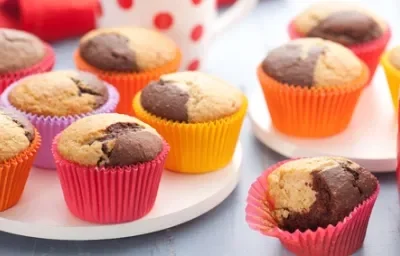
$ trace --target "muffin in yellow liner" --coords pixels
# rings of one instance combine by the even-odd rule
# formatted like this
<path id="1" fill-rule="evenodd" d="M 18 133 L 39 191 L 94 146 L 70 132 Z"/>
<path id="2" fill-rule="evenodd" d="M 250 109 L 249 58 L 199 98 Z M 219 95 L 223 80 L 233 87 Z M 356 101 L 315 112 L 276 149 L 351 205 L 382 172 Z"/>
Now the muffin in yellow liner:
<path id="1" fill-rule="evenodd" d="M 172 171 L 187 173 L 204 173 L 214 171 L 224 167 L 231 161 L 234 153 L 248 105 L 247 98 L 238 90 L 220 79 L 198 72 L 182 72 L 161 76 L 159 81 L 151 83 L 135 96 L 133 103 L 133 110 L 137 117 L 157 130 L 165 139 L 171 147 L 166 164 L 166 168 Z"/>
<path id="2" fill-rule="evenodd" d="M 387 80 L 391 95 L 393 105 L 396 111 L 397 111 L 399 103 L 399 97 L 400 75 L 400 46 L 398 46 L 387 52 L 385 52 L 381 59 L 381 63 L 384 69 Z"/>

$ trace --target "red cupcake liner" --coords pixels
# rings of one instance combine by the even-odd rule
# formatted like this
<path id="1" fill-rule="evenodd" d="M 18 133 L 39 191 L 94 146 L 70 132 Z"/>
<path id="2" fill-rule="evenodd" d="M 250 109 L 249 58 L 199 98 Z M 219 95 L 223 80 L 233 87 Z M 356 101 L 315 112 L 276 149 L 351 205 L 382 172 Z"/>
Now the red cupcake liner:
<path id="1" fill-rule="evenodd" d="M 58 136 L 53 140 L 52 150 L 65 201 L 71 213 L 80 219 L 93 223 L 106 224 L 113 224 L 127 222 L 136 220 L 146 215 L 153 208 L 157 195 L 165 161 L 170 148 L 168 144 L 164 141 L 163 150 L 154 160 L 141 164 L 119 167 L 98 167 L 84 166 L 76 164 L 62 158 L 57 149 Z"/>
<path id="2" fill-rule="evenodd" d="M 53 69 L 55 62 L 55 54 L 53 49 L 50 45 L 46 44 L 45 43 L 46 52 L 44 58 L 38 63 L 30 67 L 17 71 L 0 75 L 0 94 L 10 85 L 15 82 L 24 77 L 35 74 L 40 73 L 51 71 Z"/>
<path id="3" fill-rule="evenodd" d="M 304 232 L 296 231 L 292 233 L 279 228 L 273 217 L 271 209 L 272 204 L 267 197 L 267 188 L 268 190 L 267 178 L 269 174 L 283 164 L 291 160 L 287 160 L 278 163 L 267 169 L 252 185 L 248 194 L 246 210 L 246 221 L 251 228 L 258 231 L 264 235 L 278 238 L 284 247 L 298 256 L 347 256 L 352 254 L 362 246 L 365 237 L 370 216 L 379 192 L 379 182 L 375 192 L 367 199 L 353 210 L 345 219 L 334 226 L 330 225 L 325 228 L 319 228 L 315 231 L 308 230 Z"/>
<path id="4" fill-rule="evenodd" d="M 391 30 L 389 26 L 387 26 L 387 29 L 383 35 L 379 38 L 370 42 L 349 46 L 348 48 L 365 63 L 368 67 L 370 71 L 370 79 L 367 85 L 368 85 L 374 76 L 375 73 L 380 61 L 380 58 L 386 47 L 391 37 Z M 296 31 L 293 20 L 288 27 L 288 33 L 291 40 L 304 37 Z"/>

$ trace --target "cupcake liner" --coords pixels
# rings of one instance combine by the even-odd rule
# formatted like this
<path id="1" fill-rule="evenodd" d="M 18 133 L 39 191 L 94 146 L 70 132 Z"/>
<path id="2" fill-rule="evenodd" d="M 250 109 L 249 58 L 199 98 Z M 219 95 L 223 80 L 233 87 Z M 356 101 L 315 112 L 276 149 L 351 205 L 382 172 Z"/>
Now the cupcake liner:
<path id="1" fill-rule="evenodd" d="M 57 147 L 58 135 L 54 140 L 52 148 L 65 201 L 69 209 L 76 217 L 89 222 L 103 224 L 113 224 L 133 221 L 146 215 L 153 207 L 156 199 L 166 157 L 169 151 L 169 145 L 164 141 L 162 151 L 154 160 L 140 164 L 121 167 L 97 167 L 83 166 L 64 159 L 59 153 Z"/>
<path id="2" fill-rule="evenodd" d="M 399 96 L 400 76 L 400 70 L 399 70 L 390 63 L 389 57 L 390 51 L 389 51 L 385 53 L 384 53 L 382 57 L 381 61 L 387 80 L 390 92 L 393 105 L 396 111 L 397 111 L 399 103 Z"/>
<path id="3" fill-rule="evenodd" d="M 278 238 L 284 247 L 296 255 L 303 256 L 346 256 L 351 255 L 362 246 L 365 237 L 370 216 L 379 192 L 379 182 L 376 190 L 371 196 L 358 206 L 342 221 L 336 224 L 335 226 L 331 225 L 325 228 L 319 228 L 315 231 L 308 230 L 304 232 L 297 230 L 293 233 L 280 229 L 274 220 L 272 210 L 272 204 L 267 197 L 267 193 L 268 187 L 267 178 L 270 173 L 287 161 L 283 161 L 276 164 L 267 169 L 252 185 L 248 194 L 246 210 L 246 221 L 251 228 L 258 231 L 264 235 Z"/>
<path id="4" fill-rule="evenodd" d="M 120 101 L 117 107 L 116 112 L 118 113 L 132 115 L 132 101 L 133 97 L 151 81 L 158 80 L 160 76 L 164 74 L 176 72 L 179 68 L 182 56 L 181 57 L 181 53 L 178 49 L 176 53 L 176 58 L 162 66 L 150 71 L 135 73 L 113 72 L 106 72 L 102 70 L 96 68 L 90 65 L 83 60 L 80 55 L 77 49 L 74 54 L 75 65 L 76 65 L 78 69 L 92 73 L 96 75 L 103 80 L 108 82 L 116 87 L 120 94 Z"/>
<path id="5" fill-rule="evenodd" d="M 105 113 L 110 113 L 114 112 L 119 100 L 119 95 L 116 89 L 112 85 L 107 85 L 109 96 L 109 98 L 106 103 L 99 108 L 91 112 L 77 115 L 61 117 L 43 116 L 25 112 L 14 107 L 8 100 L 8 96 L 11 91 L 18 83 L 17 82 L 7 88 L 1 96 L 1 101 L 3 105 L 16 111 L 24 115 L 39 131 L 42 136 L 42 144 L 38 152 L 34 165 L 41 168 L 48 169 L 55 169 L 54 159 L 52 157 L 51 148 L 52 142 L 55 136 L 71 124 L 77 120 L 84 117 L 96 114 Z"/>
<path id="6" fill-rule="evenodd" d="M 0 94 L 10 85 L 15 82 L 24 77 L 34 74 L 46 72 L 52 70 L 55 63 L 55 55 L 54 51 L 50 45 L 46 44 L 45 45 L 46 49 L 46 53 L 44 57 L 40 62 L 36 64 L 31 67 L 27 68 L 17 71 L 0 75 Z"/>
<path id="7" fill-rule="evenodd" d="M 359 78 L 347 84 L 337 85 L 333 86 L 305 88 L 295 85 L 282 84 L 269 76 L 264 72 L 260 65 L 257 71 L 259 79 L 274 127 L 279 131 L 287 135 L 301 137 L 317 138 L 331 136 L 337 134 L 346 129 L 351 120 L 356 105 L 360 95 L 369 77 L 369 69 L 363 64 L 363 71 Z"/>
<path id="8" fill-rule="evenodd" d="M 171 151 L 168 156 L 166 163 L 166 169 L 173 171 L 187 173 L 204 173 L 214 171 L 224 167 L 231 161 L 234 153 L 247 108 L 247 99 L 243 95 L 243 103 L 238 112 L 228 117 L 209 122 L 192 124 L 169 121 L 155 116 L 144 110 L 140 102 L 140 92 L 135 97 L 133 103 L 133 107 L 136 117 L 148 124 L 158 131 L 168 143 L 171 147 Z"/>
<path id="9" fill-rule="evenodd" d="M 34 159 L 41 144 L 41 138 L 39 133 L 35 128 L 35 137 L 30 146 L 25 150 L 13 158 L 9 159 L 2 163 L 0 163 L 0 212 L 10 208 L 17 204 L 22 194 L 32 166 Z"/>
<path id="10" fill-rule="evenodd" d="M 370 78 L 366 85 L 370 84 L 370 82 L 374 76 L 380 60 L 380 58 L 386 47 L 391 37 L 391 30 L 389 26 L 387 26 L 387 29 L 383 35 L 379 38 L 370 42 L 354 45 L 347 47 L 367 65 L 370 71 Z M 291 40 L 304 37 L 296 31 L 293 20 L 288 27 L 288 33 Z"/>

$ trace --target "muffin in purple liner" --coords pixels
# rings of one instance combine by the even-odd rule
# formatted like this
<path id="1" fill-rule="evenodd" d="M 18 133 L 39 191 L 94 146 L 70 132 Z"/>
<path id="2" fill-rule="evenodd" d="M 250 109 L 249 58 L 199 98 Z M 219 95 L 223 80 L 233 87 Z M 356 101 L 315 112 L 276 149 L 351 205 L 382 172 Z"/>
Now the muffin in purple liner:
<path id="1" fill-rule="evenodd" d="M 103 113 L 113 113 L 119 101 L 119 95 L 116 89 L 112 86 L 99 79 L 95 76 L 87 73 L 69 70 L 63 71 L 56 71 L 29 76 L 13 84 L 8 88 L 4 92 L 1 96 L 1 104 L 20 112 L 25 115 L 38 130 L 42 136 L 42 144 L 35 161 L 34 165 L 41 168 L 50 169 L 55 169 L 55 165 L 51 151 L 52 139 L 59 133 L 72 123 L 81 118 L 86 116 Z"/>

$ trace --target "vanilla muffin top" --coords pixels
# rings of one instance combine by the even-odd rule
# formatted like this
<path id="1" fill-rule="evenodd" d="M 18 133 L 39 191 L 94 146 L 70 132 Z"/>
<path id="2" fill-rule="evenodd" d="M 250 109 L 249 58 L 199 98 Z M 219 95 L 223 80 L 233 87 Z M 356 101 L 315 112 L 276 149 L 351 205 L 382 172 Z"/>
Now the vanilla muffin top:
<path id="1" fill-rule="evenodd" d="M 29 113 L 46 116 L 65 116 L 81 114 L 90 112 L 102 106 L 108 99 L 108 90 L 106 84 L 95 76 L 87 73 L 66 70 L 64 71 L 56 71 L 34 75 L 22 80 L 11 91 L 8 98 L 11 104 L 19 110 Z"/>
<path id="2" fill-rule="evenodd" d="M 23 116 L 13 111 L 0 107 L 0 164 L 5 161 L 14 157 L 29 147 L 35 136 L 34 128 L 30 122 Z"/>
<path id="3" fill-rule="evenodd" d="M 80 41 L 80 45 L 79 49 L 80 55 L 87 63 L 99 69 L 106 71 L 131 72 L 141 72 L 151 70 L 164 65 L 172 60 L 176 57 L 177 47 L 175 43 L 165 36 L 155 31 L 137 27 L 127 27 L 123 28 L 108 28 L 98 29 L 88 33 Z"/>
<path id="4" fill-rule="evenodd" d="M 396 47 L 392 49 L 389 53 L 389 60 L 390 62 L 395 68 L 400 69 L 400 46 L 396 46 Z"/>
<path id="5" fill-rule="evenodd" d="M 147 162 L 156 158 L 163 148 L 163 141 L 159 134 L 151 127 L 135 118 L 126 115 L 118 114 L 100 114 L 90 116 L 80 119 L 65 129 L 60 135 L 57 146 L 59 152 L 62 157 L 68 160 L 82 165 L 93 166 L 123 166 Z"/>
<path id="6" fill-rule="evenodd" d="M 290 161 L 282 165 L 272 172 L 268 177 L 268 194 L 270 198 L 274 203 L 274 215 L 277 220 L 280 227 L 284 229 L 292 232 L 297 229 L 304 231 L 308 229 L 315 230 L 319 227 L 325 228 L 330 224 L 334 225 L 343 220 L 352 210 L 366 199 L 370 197 L 377 188 L 377 179 L 368 171 L 354 162 L 344 158 L 338 157 L 315 157 L 311 158 L 306 158 Z"/>
<path id="7" fill-rule="evenodd" d="M 45 54 L 45 47 L 43 43 L 40 39 L 33 35 L 22 31 L 12 29 L 0 28 L 0 74 L 17 71 L 22 69 L 30 67 L 38 63 L 44 58 Z"/>
<path id="8" fill-rule="evenodd" d="M 291 41 L 269 52 L 267 56 L 262 63 L 262 67 L 265 73 L 279 82 L 291 85 L 296 85 L 306 87 L 319 87 L 345 84 L 355 80 L 362 74 L 363 67 L 361 62 L 353 52 L 339 44 L 330 41 L 317 38 L 304 38 Z"/>
<path id="9" fill-rule="evenodd" d="M 150 113 L 158 117 L 173 121 L 195 123 L 212 121 L 226 117 L 231 115 L 238 111 L 243 103 L 243 94 L 237 89 L 233 87 L 224 81 L 212 76 L 199 72 L 190 72 L 188 71 L 169 74 L 161 76 L 160 80 L 151 83 L 143 89 L 140 97 L 140 101 L 143 108 Z"/>
<path id="10" fill-rule="evenodd" d="M 322 3 L 317 3 L 312 5 L 294 19 L 294 25 L 297 32 L 306 37 L 318 37 L 334 41 L 347 46 L 368 42 L 379 38 L 387 29 L 386 24 L 379 18 L 367 10 L 356 4 L 331 2 L 326 2 Z"/>

